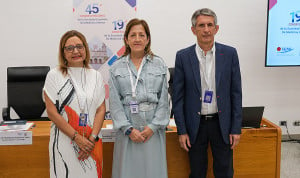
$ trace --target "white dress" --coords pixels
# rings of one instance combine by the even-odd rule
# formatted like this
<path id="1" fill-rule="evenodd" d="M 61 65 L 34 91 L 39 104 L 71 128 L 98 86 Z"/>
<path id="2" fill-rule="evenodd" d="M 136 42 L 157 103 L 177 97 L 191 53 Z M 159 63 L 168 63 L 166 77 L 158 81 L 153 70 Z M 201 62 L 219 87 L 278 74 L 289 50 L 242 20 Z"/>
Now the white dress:
<path id="1" fill-rule="evenodd" d="M 92 129 L 95 114 L 97 109 L 102 103 L 105 97 L 105 91 L 101 74 L 93 69 L 74 68 L 68 68 L 69 75 L 64 76 L 58 68 L 53 69 L 48 73 L 43 90 L 54 104 L 55 104 L 59 112 L 68 123 L 80 133 L 85 132 L 85 136 L 89 135 Z M 102 141 L 97 142 L 94 151 L 89 158 L 84 161 L 78 160 L 78 155 L 79 147 L 72 140 L 56 127 L 57 126 L 52 122 L 50 133 L 49 149 L 50 165 L 50 178 L 58 177 L 57 178 L 67 177 L 72 178 L 87 177 L 91 178 L 102 177 Z M 80 110 L 78 97 L 79 98 L 78 92 L 82 94 L 86 97 L 85 111 L 83 111 L 89 115 L 87 124 L 89 125 L 85 127 L 78 125 Z M 74 87 L 74 82 L 78 85 Z"/>

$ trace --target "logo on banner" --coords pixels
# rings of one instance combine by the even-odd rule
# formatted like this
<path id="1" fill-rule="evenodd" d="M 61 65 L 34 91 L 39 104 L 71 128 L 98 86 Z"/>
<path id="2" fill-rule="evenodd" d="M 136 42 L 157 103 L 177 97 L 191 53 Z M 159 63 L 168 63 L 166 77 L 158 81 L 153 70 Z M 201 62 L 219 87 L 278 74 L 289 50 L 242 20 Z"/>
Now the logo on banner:
<path id="1" fill-rule="evenodd" d="M 277 47 L 277 53 L 288 53 L 294 50 L 293 48 L 289 47 Z"/>
<path id="2" fill-rule="evenodd" d="M 101 11 L 102 5 L 101 3 L 89 3 L 85 4 L 81 2 L 82 3 L 77 4 L 77 6 L 83 8 L 81 9 L 73 8 L 73 13 L 74 13 L 79 16 L 77 16 L 77 20 L 79 23 L 80 24 L 104 24 L 109 20 L 106 18 L 106 14 Z"/>
<path id="3" fill-rule="evenodd" d="M 127 21 L 121 20 L 117 20 L 112 22 L 113 24 L 113 29 L 112 33 L 123 33 L 125 32 L 125 28 L 126 24 Z"/>
<path id="4" fill-rule="evenodd" d="M 91 67 L 100 72 L 102 75 L 106 93 L 105 97 L 106 101 L 106 107 L 107 111 L 105 116 L 108 120 L 110 118 L 109 111 L 108 99 L 109 95 L 108 96 L 109 89 L 108 85 L 109 75 L 109 69 L 112 64 L 124 53 L 125 49 L 123 38 L 127 22 L 136 16 L 136 0 L 73 0 L 73 28 L 78 30 L 84 34 L 87 40 L 89 46 L 90 52 L 90 63 Z"/>
<path id="5" fill-rule="evenodd" d="M 107 41 L 114 41 L 112 40 L 122 41 L 123 39 L 123 35 L 125 32 L 125 28 L 127 21 L 128 20 L 114 20 L 113 22 L 112 20 L 111 33 L 105 34 L 104 36 Z"/>
<path id="6" fill-rule="evenodd" d="M 300 22 L 300 11 L 295 11 L 297 12 L 292 12 L 290 13 L 291 17 L 291 22 L 294 23 Z"/>
<path id="7" fill-rule="evenodd" d="M 93 40 L 89 41 L 90 53 L 90 64 L 94 69 L 98 70 L 103 64 L 107 62 L 107 61 L 113 54 L 112 52 L 105 43 L 103 43 L 100 39 L 95 37 Z"/>
<path id="8" fill-rule="evenodd" d="M 96 3 L 92 4 L 88 4 L 85 11 L 86 12 L 89 14 L 97 14 L 100 10 L 100 8 L 101 4 L 97 4 Z"/>
<path id="9" fill-rule="evenodd" d="M 277 47 L 276 52 L 278 57 L 279 56 L 294 56 L 296 55 L 296 51 L 295 48 L 291 47 Z"/>
<path id="10" fill-rule="evenodd" d="M 292 11 L 294 12 L 290 12 L 291 17 L 290 22 L 288 25 L 291 26 L 300 26 L 300 11 Z M 298 34 L 300 32 L 298 28 L 297 31 L 298 29 Z"/>

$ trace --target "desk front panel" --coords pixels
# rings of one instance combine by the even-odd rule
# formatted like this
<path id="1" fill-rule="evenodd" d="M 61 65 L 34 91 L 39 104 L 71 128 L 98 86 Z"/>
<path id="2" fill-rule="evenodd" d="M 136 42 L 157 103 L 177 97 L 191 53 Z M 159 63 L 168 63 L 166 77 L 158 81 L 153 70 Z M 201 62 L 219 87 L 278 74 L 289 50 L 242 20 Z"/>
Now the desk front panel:
<path id="1" fill-rule="evenodd" d="M 18 178 L 23 177 L 34 178 L 49 177 L 49 155 L 48 149 L 49 139 L 49 133 L 48 136 L 33 136 L 32 145 L 20 145 L 4 146 L 0 146 L 0 178 Z"/>
<path id="2" fill-rule="evenodd" d="M 281 132 L 279 128 L 273 125 L 268 125 L 268 128 L 254 129 L 243 129 L 240 143 L 234 151 L 234 160 L 235 178 L 269 178 L 280 177 L 280 146 Z M 48 148 L 49 138 L 50 122 L 36 122 L 37 126 L 33 130 L 33 145 L 9 146 L 0 146 L 0 178 L 10 178 L 23 177 L 34 178 L 49 177 L 49 163 Z M 178 136 L 176 132 L 166 132 L 166 141 L 168 172 L 169 178 L 188 178 L 189 172 L 189 166 L 188 155 L 184 150 L 180 148 L 178 141 Z M 103 146 L 103 167 L 103 178 L 111 178 L 111 172 L 113 156 L 113 143 L 104 143 Z M 210 148 L 208 151 L 209 155 L 208 177 L 212 177 L 212 160 Z"/>

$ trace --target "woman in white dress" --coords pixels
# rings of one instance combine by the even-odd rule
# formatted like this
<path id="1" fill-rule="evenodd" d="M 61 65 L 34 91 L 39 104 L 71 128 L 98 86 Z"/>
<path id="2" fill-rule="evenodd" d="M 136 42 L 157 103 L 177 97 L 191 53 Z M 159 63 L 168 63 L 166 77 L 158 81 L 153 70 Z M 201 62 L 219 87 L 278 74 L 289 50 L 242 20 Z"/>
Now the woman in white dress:
<path id="1" fill-rule="evenodd" d="M 117 129 L 116 140 L 114 146 L 113 165 L 112 178 L 167 178 L 166 147 L 165 129 L 169 122 L 169 112 L 167 82 L 167 68 L 163 60 L 152 53 L 150 47 L 151 43 L 150 30 L 145 20 L 133 19 L 127 23 L 124 37 L 124 41 L 126 48 L 125 54 L 113 64 L 110 70 L 109 93 L 110 112 L 113 120 L 114 129 Z"/>
<path id="2" fill-rule="evenodd" d="M 78 31 L 73 30 L 65 33 L 60 40 L 59 53 L 59 66 L 53 69 L 48 73 L 43 91 L 43 94 L 49 119 L 52 121 L 49 146 L 50 168 L 50 177 L 55 178 L 67 177 L 72 178 L 79 177 L 102 178 L 102 142 L 98 135 L 101 129 L 104 120 L 105 110 L 105 91 L 101 74 L 93 69 L 89 68 L 89 63 L 90 55 L 88 45 L 84 36 Z"/>

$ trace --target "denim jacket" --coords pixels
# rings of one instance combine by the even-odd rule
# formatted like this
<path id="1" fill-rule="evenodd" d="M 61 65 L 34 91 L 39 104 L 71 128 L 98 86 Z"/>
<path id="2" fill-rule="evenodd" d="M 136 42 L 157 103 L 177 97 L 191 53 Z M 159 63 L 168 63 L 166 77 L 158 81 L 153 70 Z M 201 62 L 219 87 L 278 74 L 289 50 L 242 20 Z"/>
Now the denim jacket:
<path id="1" fill-rule="evenodd" d="M 146 126 L 150 127 L 154 133 L 159 129 L 163 129 L 169 124 L 169 106 L 168 101 L 167 78 L 167 68 L 161 57 L 147 55 L 141 65 L 142 69 L 136 88 L 136 97 L 132 98 L 132 93 L 129 70 L 128 69 L 128 65 L 132 74 L 133 82 L 136 83 L 137 74 L 137 70 L 129 58 L 129 56 L 125 56 L 120 58 L 114 63 L 110 69 L 109 90 L 109 104 L 111 116 L 112 116 L 114 129 L 120 129 L 124 133 L 128 128 L 133 127 L 141 131 Z M 131 113 L 130 108 L 130 101 L 137 101 L 139 108 L 139 113 Z"/>

